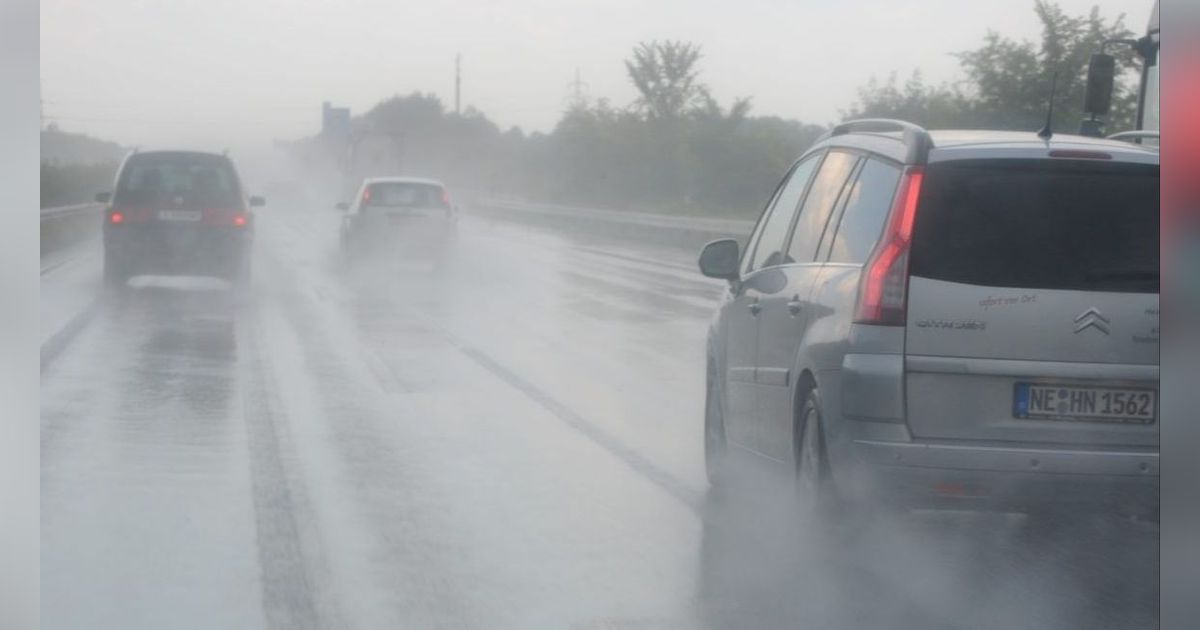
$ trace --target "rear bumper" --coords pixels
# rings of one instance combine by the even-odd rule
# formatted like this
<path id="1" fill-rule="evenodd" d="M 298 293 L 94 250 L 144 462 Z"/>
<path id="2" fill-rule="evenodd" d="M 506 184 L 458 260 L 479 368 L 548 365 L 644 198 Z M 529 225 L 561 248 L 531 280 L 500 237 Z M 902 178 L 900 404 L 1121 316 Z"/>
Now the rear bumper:
<path id="1" fill-rule="evenodd" d="M 1009 509 L 1032 509 L 1056 507 L 1085 507 L 1125 509 L 1141 512 L 1158 512 L 1159 455 L 1156 451 L 1132 449 L 1092 449 L 1053 447 L 1042 448 L 940 443 L 896 442 L 858 439 L 851 442 L 855 458 L 867 472 L 873 489 L 913 506 Z"/>
<path id="2" fill-rule="evenodd" d="M 175 231 L 138 226 L 107 226 L 104 235 L 106 263 L 116 265 L 127 274 L 187 274 L 227 276 L 236 273 L 248 255 L 253 237 L 252 230 L 241 228 L 203 228 L 185 231 Z"/>

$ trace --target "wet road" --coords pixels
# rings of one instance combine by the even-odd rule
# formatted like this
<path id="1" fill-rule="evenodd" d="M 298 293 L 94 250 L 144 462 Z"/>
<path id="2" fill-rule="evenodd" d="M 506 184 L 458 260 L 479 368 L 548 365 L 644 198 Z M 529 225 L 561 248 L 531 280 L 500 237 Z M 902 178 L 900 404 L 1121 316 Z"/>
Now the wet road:
<path id="1" fill-rule="evenodd" d="M 818 539 L 806 534 L 767 481 L 729 496 L 709 496 L 704 478 L 701 435 L 705 328 L 722 287 L 694 273 L 692 252 L 619 243 L 475 217 L 465 218 L 451 263 L 437 272 L 421 266 L 347 274 L 336 256 L 337 213 L 272 210 L 260 214 L 253 289 L 243 296 L 201 279 L 137 279 L 125 293 L 98 301 L 98 259 L 88 253 L 43 275 L 42 566 L 45 628 L 565 628 L 1146 627 L 1155 625 L 1158 587 L 1157 530 L 1144 524 L 1091 519 L 1044 531 L 1017 516 L 923 513 L 866 525 L 859 533 Z"/>

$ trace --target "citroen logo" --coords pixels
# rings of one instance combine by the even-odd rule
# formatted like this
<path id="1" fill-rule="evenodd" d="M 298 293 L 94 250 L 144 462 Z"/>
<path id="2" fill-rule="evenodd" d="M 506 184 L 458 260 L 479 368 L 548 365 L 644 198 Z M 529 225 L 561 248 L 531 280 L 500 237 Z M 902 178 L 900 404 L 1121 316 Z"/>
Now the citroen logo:
<path id="1" fill-rule="evenodd" d="M 1109 326 L 1110 321 L 1095 307 L 1091 307 L 1076 317 L 1074 320 L 1075 325 L 1074 332 L 1078 334 L 1089 328 L 1093 328 L 1107 335 L 1111 332 Z"/>

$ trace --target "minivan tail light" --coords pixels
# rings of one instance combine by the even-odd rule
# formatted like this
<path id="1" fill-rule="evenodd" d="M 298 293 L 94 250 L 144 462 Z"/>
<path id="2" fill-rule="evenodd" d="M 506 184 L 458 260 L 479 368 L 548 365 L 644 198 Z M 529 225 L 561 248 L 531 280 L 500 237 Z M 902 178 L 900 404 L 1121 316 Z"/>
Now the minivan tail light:
<path id="1" fill-rule="evenodd" d="M 900 182 L 883 236 L 875 250 L 864 266 L 859 288 L 858 302 L 855 314 L 855 323 L 882 325 L 905 325 L 908 278 L 908 266 L 913 228 L 924 172 L 921 167 L 908 167 Z"/>

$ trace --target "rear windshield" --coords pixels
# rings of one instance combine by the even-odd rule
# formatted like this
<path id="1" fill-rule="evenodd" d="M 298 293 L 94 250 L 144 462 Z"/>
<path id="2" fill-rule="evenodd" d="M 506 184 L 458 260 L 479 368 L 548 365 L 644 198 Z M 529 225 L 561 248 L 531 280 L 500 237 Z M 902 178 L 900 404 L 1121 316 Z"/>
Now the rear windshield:
<path id="1" fill-rule="evenodd" d="M 390 182 L 371 184 L 368 188 L 362 206 L 383 207 L 432 208 L 444 208 L 448 206 L 443 189 L 437 185 L 417 183 L 403 183 Z"/>
<path id="2" fill-rule="evenodd" d="M 151 206 L 168 204 L 199 205 L 229 208 L 240 207 L 240 193 L 237 179 L 228 160 L 218 156 L 190 154 L 145 154 L 130 158 L 121 173 L 115 193 L 114 203 L 121 205 L 146 205 Z"/>
<path id="3" fill-rule="evenodd" d="M 910 267 L 913 276 L 970 284 L 1000 287 L 1151 293 L 1159 292 L 1159 166 L 1075 161 L 1019 160 L 959 161 L 928 167 L 915 224 Z"/>

